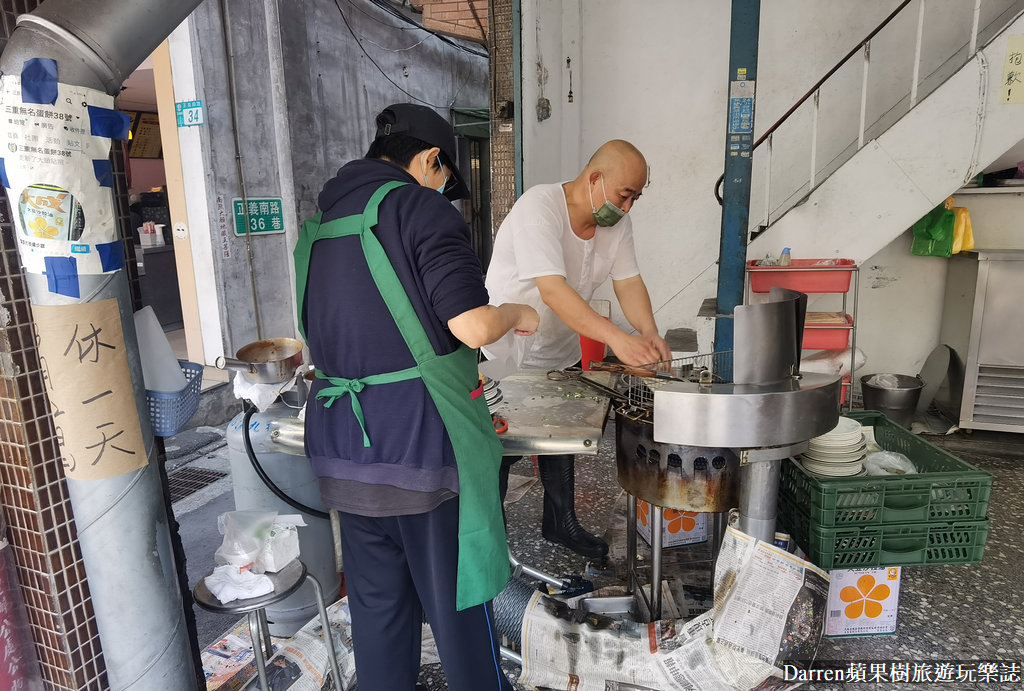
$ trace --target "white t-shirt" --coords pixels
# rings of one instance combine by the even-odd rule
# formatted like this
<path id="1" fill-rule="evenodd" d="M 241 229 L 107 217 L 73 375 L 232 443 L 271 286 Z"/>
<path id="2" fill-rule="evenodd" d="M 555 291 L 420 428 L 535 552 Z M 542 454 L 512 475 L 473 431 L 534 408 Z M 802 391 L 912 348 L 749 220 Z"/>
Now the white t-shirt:
<path id="1" fill-rule="evenodd" d="M 540 326 L 532 337 L 517 336 L 511 331 L 498 341 L 482 348 L 488 358 L 512 359 L 519 367 L 558 369 L 573 365 L 580 360 L 581 353 L 578 334 L 565 325 L 554 312 L 543 303 L 534 278 L 560 274 L 586 302 L 591 299 L 596 289 L 608 279 L 621 280 L 640 274 L 635 254 L 631 223 L 628 214 L 612 227 L 598 227 L 592 240 L 581 240 L 571 229 L 562 183 L 537 185 L 531 188 L 515 203 L 498 230 L 486 278 L 490 304 L 521 303 L 534 307 L 540 315 Z"/>

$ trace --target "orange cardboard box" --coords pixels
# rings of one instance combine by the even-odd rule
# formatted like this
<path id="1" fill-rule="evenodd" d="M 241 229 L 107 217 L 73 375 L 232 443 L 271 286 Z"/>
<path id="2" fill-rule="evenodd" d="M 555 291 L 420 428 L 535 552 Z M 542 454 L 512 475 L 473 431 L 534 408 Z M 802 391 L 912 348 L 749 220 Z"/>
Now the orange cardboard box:
<path id="1" fill-rule="evenodd" d="M 861 569 L 836 569 L 831 571 L 825 631 L 825 636 L 855 636 L 892 634 L 896 632 L 901 574 L 901 566 Z"/>
<path id="2" fill-rule="evenodd" d="M 706 514 L 665 508 L 663 512 L 662 533 L 662 547 L 670 547 L 705 542 L 708 536 Z M 653 515 L 650 504 L 637 498 L 637 532 L 650 545 L 652 531 L 651 526 Z"/>

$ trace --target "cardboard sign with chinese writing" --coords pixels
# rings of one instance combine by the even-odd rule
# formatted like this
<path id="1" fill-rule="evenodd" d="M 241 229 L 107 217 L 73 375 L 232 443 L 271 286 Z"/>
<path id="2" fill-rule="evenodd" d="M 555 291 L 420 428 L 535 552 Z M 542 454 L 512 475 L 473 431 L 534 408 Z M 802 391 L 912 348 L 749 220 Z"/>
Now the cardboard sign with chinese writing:
<path id="1" fill-rule="evenodd" d="M 1005 104 L 1017 104 L 1024 103 L 1024 36 L 1008 36 L 1007 41 L 1007 49 L 1003 71 L 1001 93 L 1001 102 Z"/>
<path id="2" fill-rule="evenodd" d="M 900 588 L 901 566 L 858 569 L 835 569 L 830 572 L 831 581 L 828 597 L 828 616 L 824 634 L 828 636 L 845 636 L 891 634 L 896 631 Z"/>
<path id="3" fill-rule="evenodd" d="M 36 324 L 40 358 L 65 471 L 68 477 L 78 480 L 102 479 L 121 475 L 145 466 L 148 462 L 132 385 L 117 300 L 109 299 L 96 302 L 57 306 L 49 305 L 33 305 L 33 312 Z"/>

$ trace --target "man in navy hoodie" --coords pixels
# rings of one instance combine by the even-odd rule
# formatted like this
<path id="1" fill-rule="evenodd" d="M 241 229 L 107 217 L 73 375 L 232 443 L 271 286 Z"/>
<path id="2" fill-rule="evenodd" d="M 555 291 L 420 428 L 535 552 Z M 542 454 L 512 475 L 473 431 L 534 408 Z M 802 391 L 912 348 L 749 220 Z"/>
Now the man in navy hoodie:
<path id="1" fill-rule="evenodd" d="M 299 322 L 317 369 L 305 419 L 305 443 L 325 506 L 339 510 L 358 681 L 361 691 L 405 691 L 413 689 L 419 671 L 421 622 L 424 614 L 432 629 L 450 689 L 472 691 L 512 689 L 500 668 L 490 600 L 503 588 L 508 576 L 507 548 L 498 489 L 501 448 L 479 387 L 477 348 L 513 331 L 528 336 L 538 327 L 537 311 L 520 304 L 491 305 L 463 215 L 449 202 L 469 194 L 456 163 L 453 127 L 429 107 L 396 103 L 376 117 L 377 134 L 364 158 L 347 163 L 325 186 L 318 199 L 321 214 L 304 225 L 295 251 Z"/>

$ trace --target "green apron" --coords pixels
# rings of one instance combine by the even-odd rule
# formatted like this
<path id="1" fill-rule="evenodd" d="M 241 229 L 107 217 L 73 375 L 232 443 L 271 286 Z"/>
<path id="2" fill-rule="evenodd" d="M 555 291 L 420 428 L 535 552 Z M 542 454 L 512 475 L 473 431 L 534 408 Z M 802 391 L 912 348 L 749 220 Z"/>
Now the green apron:
<path id="1" fill-rule="evenodd" d="M 462 344 L 451 354 L 438 356 L 383 248 L 371 229 L 377 224 L 379 205 L 386 194 L 405 183 L 395 181 L 383 184 L 371 197 L 362 213 L 321 224 L 322 213 L 304 223 L 294 251 L 300 331 L 306 336 L 303 314 L 310 257 L 313 244 L 320 239 L 357 235 L 374 281 L 417 364 L 411 368 L 350 380 L 317 371 L 316 376 L 332 384 L 319 392 L 317 398 L 326 400 L 326 407 L 348 394 L 353 411 L 363 430 L 364 446 L 370 446 L 357 394 L 366 385 L 378 385 L 418 377 L 422 379 L 441 417 L 453 447 L 457 463 L 459 483 L 459 527 L 456 607 L 462 610 L 490 600 L 504 588 L 509 576 L 508 550 L 499 496 L 498 478 L 502 449 L 483 397 L 471 398 L 470 392 L 478 382 L 477 352 Z"/>

